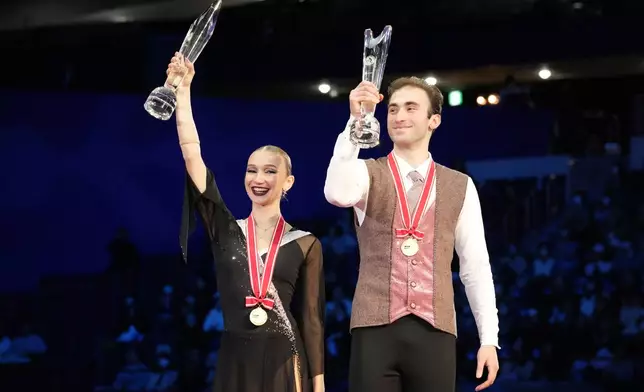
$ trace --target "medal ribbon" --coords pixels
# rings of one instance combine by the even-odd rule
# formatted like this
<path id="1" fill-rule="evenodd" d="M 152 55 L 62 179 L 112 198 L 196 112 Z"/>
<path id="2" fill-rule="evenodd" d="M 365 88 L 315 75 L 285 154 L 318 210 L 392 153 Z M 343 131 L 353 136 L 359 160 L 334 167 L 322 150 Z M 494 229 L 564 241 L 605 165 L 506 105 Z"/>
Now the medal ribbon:
<path id="1" fill-rule="evenodd" d="M 433 159 L 428 168 L 420 197 L 413 218 L 411 215 L 410 207 L 408 203 L 404 186 L 401 176 L 398 164 L 392 151 L 388 156 L 388 165 L 393 175 L 398 202 L 401 213 L 403 224 L 403 228 L 395 228 L 395 235 L 400 238 L 411 236 L 419 240 L 424 239 L 424 233 L 417 228 L 423 215 L 429 199 L 430 192 L 434 182 L 435 164 Z"/>
<path id="2" fill-rule="evenodd" d="M 254 220 L 251 214 L 247 220 L 247 248 L 250 279 L 253 296 L 246 296 L 245 301 L 245 307 L 254 307 L 258 305 L 270 310 L 274 307 L 274 300 L 266 297 L 270 283 L 271 283 L 277 256 L 285 230 L 285 222 L 282 216 L 280 216 L 273 233 L 269 249 L 266 258 L 264 272 L 260 277 L 259 266 L 260 257 L 257 249 L 257 245 Z"/>

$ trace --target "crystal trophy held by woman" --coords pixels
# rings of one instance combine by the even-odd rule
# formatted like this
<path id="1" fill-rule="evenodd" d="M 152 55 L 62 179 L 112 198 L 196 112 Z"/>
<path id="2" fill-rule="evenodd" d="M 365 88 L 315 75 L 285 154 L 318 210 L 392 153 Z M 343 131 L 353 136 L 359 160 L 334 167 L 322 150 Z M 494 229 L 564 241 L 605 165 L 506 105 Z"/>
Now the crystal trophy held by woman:
<path id="1" fill-rule="evenodd" d="M 195 62 L 210 39 L 213 33 L 221 7 L 222 0 L 217 0 L 193 22 L 180 48 L 179 53 L 186 59 L 193 63 Z M 163 86 L 155 88 L 148 97 L 144 105 L 145 110 L 152 116 L 160 120 L 168 120 L 174 113 L 176 106 L 176 90 L 181 83 L 185 75 L 170 73 Z"/>
<path id="2" fill-rule="evenodd" d="M 372 30 L 370 29 L 365 30 L 363 60 L 362 80 L 370 82 L 380 89 L 384 73 L 392 32 L 392 27 L 388 25 L 383 30 L 380 35 L 374 38 Z M 350 139 L 353 144 L 361 148 L 371 148 L 375 147 L 379 144 L 380 134 L 380 125 L 375 116 L 375 107 L 366 108 L 363 104 L 361 111 L 361 116 L 353 121 L 350 127 Z"/>

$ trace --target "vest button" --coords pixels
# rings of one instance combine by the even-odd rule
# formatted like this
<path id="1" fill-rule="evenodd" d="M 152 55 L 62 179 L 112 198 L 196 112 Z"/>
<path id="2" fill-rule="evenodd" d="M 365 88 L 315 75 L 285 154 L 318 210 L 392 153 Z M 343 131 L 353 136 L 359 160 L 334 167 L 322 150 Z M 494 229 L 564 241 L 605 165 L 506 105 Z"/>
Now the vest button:
<path id="1" fill-rule="evenodd" d="M 416 265 L 419 263 L 415 260 L 413 260 L 411 261 L 412 265 Z"/>
<path id="2" fill-rule="evenodd" d="M 412 308 L 410 309 L 415 309 L 416 307 L 416 306 L 415 302 L 411 302 L 410 307 Z"/>
<path id="3" fill-rule="evenodd" d="M 410 284 L 412 288 L 415 288 L 416 286 L 416 282 L 413 282 L 413 280 Z"/>

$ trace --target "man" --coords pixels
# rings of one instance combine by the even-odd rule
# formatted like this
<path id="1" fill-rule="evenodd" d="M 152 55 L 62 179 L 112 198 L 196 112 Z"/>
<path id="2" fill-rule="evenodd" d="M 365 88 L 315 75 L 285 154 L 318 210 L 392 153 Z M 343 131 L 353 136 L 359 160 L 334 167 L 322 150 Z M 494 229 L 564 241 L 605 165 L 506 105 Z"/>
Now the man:
<path id="1" fill-rule="evenodd" d="M 482 377 L 484 367 L 488 370 L 488 379 L 477 387 L 477 391 L 487 388 L 494 382 L 498 369 L 498 321 L 494 286 L 485 239 L 480 204 L 475 186 L 468 176 L 435 163 L 428 149 L 431 137 L 441 123 L 443 97 L 439 89 L 417 77 L 395 79 L 389 89 L 387 128 L 394 145 L 393 153 L 376 160 L 358 160 L 359 149 L 349 141 L 349 127 L 338 137 L 327 175 L 324 194 L 330 203 L 340 207 L 353 207 L 361 258 L 359 276 L 354 298 L 351 322 L 352 344 L 349 384 L 350 392 L 454 392 L 456 379 L 456 329 L 451 264 L 455 248 L 460 258 L 460 275 L 478 328 L 481 345 L 477 358 L 477 379 Z M 360 117 L 360 104 L 366 105 L 371 109 L 384 98 L 372 83 L 363 82 L 350 93 L 351 118 Z"/>

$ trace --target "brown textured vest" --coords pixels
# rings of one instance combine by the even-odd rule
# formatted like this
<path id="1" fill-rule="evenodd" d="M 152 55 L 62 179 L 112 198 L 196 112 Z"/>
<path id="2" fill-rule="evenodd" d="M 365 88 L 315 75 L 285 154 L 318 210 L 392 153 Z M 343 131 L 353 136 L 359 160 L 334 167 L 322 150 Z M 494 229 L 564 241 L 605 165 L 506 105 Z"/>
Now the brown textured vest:
<path id="1" fill-rule="evenodd" d="M 376 160 L 365 160 L 370 178 L 370 186 L 365 217 L 363 223 L 356 227 L 360 253 L 360 265 L 358 282 L 354 296 L 351 320 L 351 328 L 385 325 L 391 323 L 390 294 L 393 254 L 396 244 L 394 233 L 394 223 L 398 206 L 394 182 L 385 156 Z M 432 317 L 435 328 L 456 335 L 456 326 L 451 265 L 453 257 L 456 225 L 462 208 L 468 179 L 466 175 L 436 163 L 436 193 L 434 223 L 433 254 L 433 295 Z"/>

